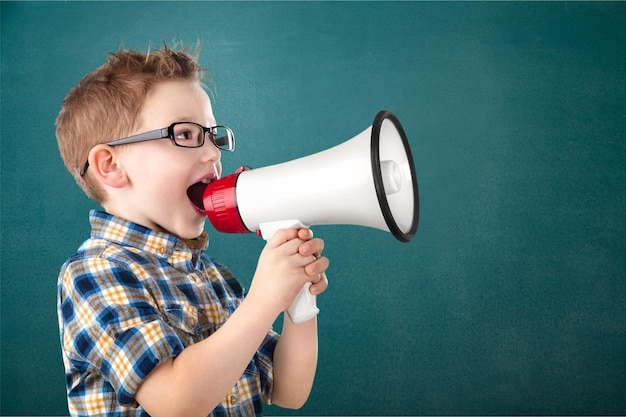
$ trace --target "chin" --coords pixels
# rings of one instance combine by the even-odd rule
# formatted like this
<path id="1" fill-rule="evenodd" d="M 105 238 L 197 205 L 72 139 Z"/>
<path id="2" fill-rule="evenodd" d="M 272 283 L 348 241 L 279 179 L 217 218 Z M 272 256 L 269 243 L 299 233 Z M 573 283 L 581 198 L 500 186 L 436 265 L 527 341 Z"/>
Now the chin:
<path id="1" fill-rule="evenodd" d="M 204 227 L 207 219 L 206 214 L 195 206 L 196 205 L 191 204 L 192 209 L 193 213 L 189 218 L 184 226 L 183 234 L 176 234 L 185 239 L 193 239 L 197 237 L 204 231 Z"/>

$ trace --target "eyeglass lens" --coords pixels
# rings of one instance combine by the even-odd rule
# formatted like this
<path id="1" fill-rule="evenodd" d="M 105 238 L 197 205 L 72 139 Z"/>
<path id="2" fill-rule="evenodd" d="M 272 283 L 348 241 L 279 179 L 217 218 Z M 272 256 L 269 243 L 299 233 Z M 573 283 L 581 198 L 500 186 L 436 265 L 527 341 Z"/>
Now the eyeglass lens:
<path id="1" fill-rule="evenodd" d="M 173 126 L 173 138 L 177 145 L 183 147 L 199 147 L 203 145 L 205 137 L 205 129 L 200 125 L 193 123 L 178 123 Z M 217 147 L 224 150 L 232 150 L 233 142 L 231 133 L 225 127 L 212 127 L 207 131 L 210 141 Z"/>

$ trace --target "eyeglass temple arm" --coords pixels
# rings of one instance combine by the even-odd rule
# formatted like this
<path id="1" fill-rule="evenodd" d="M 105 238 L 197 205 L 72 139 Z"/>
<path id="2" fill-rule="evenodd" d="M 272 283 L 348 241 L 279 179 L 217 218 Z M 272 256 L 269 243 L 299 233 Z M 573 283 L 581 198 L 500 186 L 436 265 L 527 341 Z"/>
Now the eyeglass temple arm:
<path id="1" fill-rule="evenodd" d="M 112 146 L 116 146 L 133 143 L 157 139 L 168 138 L 169 136 L 169 128 L 163 128 L 135 135 L 121 139 L 116 140 L 104 143 L 105 145 Z M 79 176 L 82 177 L 84 176 L 89 166 L 89 161 L 87 160 L 84 165 L 79 172 Z"/>
<path id="2" fill-rule="evenodd" d="M 135 135 L 105 143 L 104 145 L 115 146 L 133 143 L 152 140 L 156 139 L 169 138 L 169 132 L 168 128 L 163 128 Z"/>

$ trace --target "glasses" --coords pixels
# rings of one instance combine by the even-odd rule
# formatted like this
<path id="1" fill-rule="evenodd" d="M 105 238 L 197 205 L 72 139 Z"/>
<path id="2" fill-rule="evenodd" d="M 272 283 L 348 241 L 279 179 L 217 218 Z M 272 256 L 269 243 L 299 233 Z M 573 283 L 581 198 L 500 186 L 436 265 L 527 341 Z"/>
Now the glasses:
<path id="1" fill-rule="evenodd" d="M 235 148 L 235 141 L 234 134 L 230 128 L 225 126 L 219 126 L 205 127 L 199 124 L 191 122 L 176 122 L 168 127 L 147 132 L 116 140 L 104 143 L 109 146 L 115 146 L 147 141 L 163 139 L 169 138 L 175 146 L 186 148 L 198 148 L 203 146 L 207 135 L 212 144 L 221 150 L 232 152 Z M 89 166 L 89 162 L 87 160 L 79 173 L 80 177 L 84 176 Z"/>

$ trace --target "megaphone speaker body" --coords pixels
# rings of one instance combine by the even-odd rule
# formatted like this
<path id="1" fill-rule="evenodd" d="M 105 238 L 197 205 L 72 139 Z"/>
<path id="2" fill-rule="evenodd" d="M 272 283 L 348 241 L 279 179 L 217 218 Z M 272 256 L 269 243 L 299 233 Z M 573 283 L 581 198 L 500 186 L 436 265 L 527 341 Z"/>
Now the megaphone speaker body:
<path id="1" fill-rule="evenodd" d="M 259 230 L 264 223 L 295 219 L 307 225 L 344 224 L 366 226 L 391 232 L 399 241 L 408 242 L 415 236 L 419 217 L 419 198 L 414 164 L 406 135 L 397 118 L 389 111 L 380 111 L 375 119 L 373 125 L 348 141 L 321 152 L 294 160 L 266 167 L 242 171 L 209 184 L 204 194 L 205 210 L 215 229 L 225 232 L 254 232 Z"/>
<path id="2" fill-rule="evenodd" d="M 400 241 L 409 242 L 415 235 L 419 217 L 419 198 L 414 163 L 406 135 L 397 118 L 389 111 L 380 111 L 372 125 L 350 140 L 327 150 L 295 160 L 257 169 L 247 170 L 241 168 L 235 173 L 209 184 L 205 190 L 203 197 L 205 211 L 211 222 L 218 231 L 230 233 L 259 232 L 268 240 L 276 229 L 282 227 L 296 227 L 331 224 L 349 224 L 376 228 L 390 232 Z M 295 324 L 306 321 L 318 314 L 315 298 L 309 291 L 309 282 L 301 291 L 288 312 Z"/>

